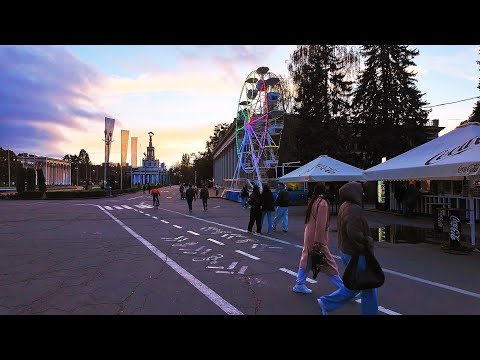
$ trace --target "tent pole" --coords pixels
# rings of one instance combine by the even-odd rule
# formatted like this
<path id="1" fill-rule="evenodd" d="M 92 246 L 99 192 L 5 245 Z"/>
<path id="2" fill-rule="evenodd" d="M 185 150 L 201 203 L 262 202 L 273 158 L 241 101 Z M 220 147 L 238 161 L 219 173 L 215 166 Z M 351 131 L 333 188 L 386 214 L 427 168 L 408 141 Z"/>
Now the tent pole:
<path id="1" fill-rule="evenodd" d="M 475 248 L 476 243 L 476 241 L 475 236 L 476 238 L 475 229 L 475 201 L 473 197 L 472 196 L 472 190 L 474 183 L 473 179 L 469 179 L 469 187 L 468 191 L 469 203 L 469 214 L 471 233 L 471 243 Z"/>

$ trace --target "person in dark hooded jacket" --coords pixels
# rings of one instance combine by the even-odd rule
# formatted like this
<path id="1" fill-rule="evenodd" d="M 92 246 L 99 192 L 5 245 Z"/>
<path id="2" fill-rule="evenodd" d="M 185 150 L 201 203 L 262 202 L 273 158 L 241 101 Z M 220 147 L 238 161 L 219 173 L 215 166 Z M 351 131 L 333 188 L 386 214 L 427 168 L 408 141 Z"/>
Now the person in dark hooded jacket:
<path id="1" fill-rule="evenodd" d="M 363 213 L 362 204 L 362 200 L 363 188 L 361 183 L 355 182 L 349 182 L 341 187 L 339 191 L 340 199 L 342 204 L 339 210 L 337 220 L 337 233 L 338 245 L 343 263 L 346 265 L 353 254 L 360 254 L 359 262 L 359 266 L 365 266 L 365 257 L 361 255 L 369 251 L 373 252 L 373 240 L 368 223 Z M 339 288 L 331 294 L 322 296 L 318 301 L 324 315 L 338 308 L 355 297 L 360 291 L 351 290 L 343 286 Z M 362 315 L 378 315 L 378 306 L 377 289 L 360 290 L 361 300 L 361 309 Z"/>

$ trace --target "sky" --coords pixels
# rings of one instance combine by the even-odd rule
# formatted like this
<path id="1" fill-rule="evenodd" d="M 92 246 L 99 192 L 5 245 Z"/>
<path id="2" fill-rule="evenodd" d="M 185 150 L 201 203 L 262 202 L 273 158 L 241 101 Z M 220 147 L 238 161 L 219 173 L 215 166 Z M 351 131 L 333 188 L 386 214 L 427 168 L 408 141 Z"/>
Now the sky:
<path id="1" fill-rule="evenodd" d="M 129 130 L 131 136 L 138 136 L 139 155 L 147 150 L 148 132 L 154 132 L 155 156 L 169 167 L 181 159 L 183 153 L 195 153 L 205 150 L 205 144 L 217 124 L 233 122 L 242 86 L 248 74 L 260 66 L 268 66 L 274 74 L 288 76 L 287 61 L 297 45 L 127 45 L 64 45 L 34 46 L 23 45 L 19 46 L 0 46 L 0 147 L 12 149 L 16 153 L 25 152 L 60 158 L 67 154 L 78 154 L 84 148 L 95 165 L 104 162 L 104 116 L 116 119 L 110 161 L 120 162 L 120 130 Z M 480 74 L 476 61 L 480 60 L 479 45 L 410 45 L 421 53 L 415 58 L 417 86 L 429 104 L 434 105 L 480 96 L 478 85 Z M 452 130 L 470 115 L 477 99 L 433 108 L 428 118 L 439 119 L 439 124 L 445 128 L 440 135 Z M 126 162 L 131 163 L 130 143 Z"/>

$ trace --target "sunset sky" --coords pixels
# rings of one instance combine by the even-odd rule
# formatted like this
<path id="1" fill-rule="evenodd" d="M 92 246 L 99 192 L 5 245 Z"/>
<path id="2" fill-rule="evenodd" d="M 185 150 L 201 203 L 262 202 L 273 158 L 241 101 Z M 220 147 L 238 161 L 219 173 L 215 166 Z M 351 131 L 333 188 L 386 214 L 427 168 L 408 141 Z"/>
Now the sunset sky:
<path id="1" fill-rule="evenodd" d="M 278 75 L 288 75 L 286 62 L 296 45 L 223 45 L 207 45 L 177 46 L 168 45 L 130 46 L 75 45 L 71 46 L 23 46 L 0 46 L 0 146 L 14 151 L 33 153 L 42 156 L 62 157 L 66 154 L 78 154 L 82 148 L 88 152 L 93 163 L 100 164 L 104 159 L 103 133 L 105 115 L 116 119 L 110 162 L 120 162 L 120 130 L 130 130 L 130 136 L 136 136 L 143 149 L 138 153 L 144 153 L 149 131 L 155 132 L 153 138 L 157 158 L 169 167 L 181 159 L 182 153 L 204 151 L 206 142 L 217 124 L 232 121 L 236 113 L 238 100 L 243 82 L 249 73 L 260 66 L 267 66 Z M 416 58 L 418 87 L 430 105 L 455 101 L 480 95 L 477 87 L 480 74 L 477 63 L 479 45 L 411 45 L 421 52 Z M 476 100 L 433 108 L 429 118 L 440 120 L 440 126 L 447 127 L 441 134 L 451 130 L 470 115 Z M 131 161 L 129 144 L 127 163 Z"/>

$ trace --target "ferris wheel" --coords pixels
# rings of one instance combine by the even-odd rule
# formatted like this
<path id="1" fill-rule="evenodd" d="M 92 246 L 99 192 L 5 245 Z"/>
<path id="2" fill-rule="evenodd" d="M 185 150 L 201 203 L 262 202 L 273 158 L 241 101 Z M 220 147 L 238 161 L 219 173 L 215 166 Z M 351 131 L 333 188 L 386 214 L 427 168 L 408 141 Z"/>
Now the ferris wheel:
<path id="1" fill-rule="evenodd" d="M 259 67 L 248 75 L 242 87 L 238 105 L 236 119 L 236 150 L 238 159 L 232 181 L 232 188 L 238 189 L 239 180 L 244 179 L 251 189 L 256 183 L 262 191 L 262 184 L 268 180 L 268 169 L 275 169 L 278 164 L 278 153 L 284 122 L 283 100 L 281 95 L 280 80 L 276 75 L 269 71 L 269 67 Z"/>

